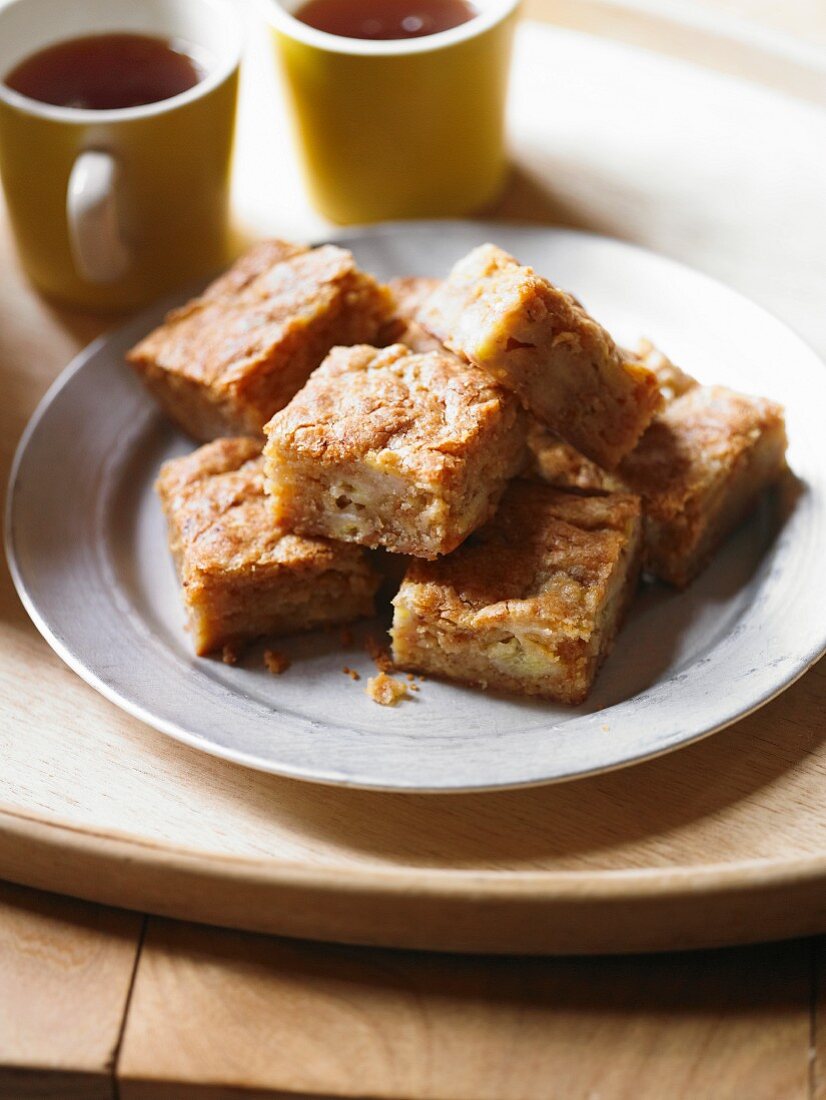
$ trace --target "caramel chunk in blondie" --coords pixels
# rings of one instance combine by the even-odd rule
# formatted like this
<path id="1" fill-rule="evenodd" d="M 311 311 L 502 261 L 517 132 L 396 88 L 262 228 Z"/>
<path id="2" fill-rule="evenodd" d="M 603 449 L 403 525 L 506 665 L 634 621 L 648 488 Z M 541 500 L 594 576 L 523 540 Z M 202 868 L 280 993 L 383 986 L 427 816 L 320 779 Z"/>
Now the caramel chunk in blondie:
<path id="1" fill-rule="evenodd" d="M 275 240 L 259 243 L 207 289 L 203 295 L 169 314 L 165 322 L 130 351 L 128 359 L 169 416 L 193 438 L 204 441 L 220 435 L 258 434 L 274 412 L 287 404 L 333 345 L 372 342 L 393 312 L 393 301 L 388 292 L 357 267 L 351 253 L 330 244 L 314 249 Z"/>
<path id="2" fill-rule="evenodd" d="M 430 559 L 451 551 L 492 515 L 508 480 L 523 467 L 526 456 L 524 415 L 516 399 L 480 369 L 443 352 L 415 353 L 400 344 L 381 350 L 366 346 L 334 349 L 287 408 L 277 413 L 266 427 L 268 441 L 265 451 L 275 518 L 287 528 L 306 534 L 321 535 Z"/>
<path id="3" fill-rule="evenodd" d="M 263 459 L 260 439 L 240 437 L 215 441 L 184 457 L 164 463 L 156 486 L 167 518 L 170 544 L 180 578 L 195 651 L 201 655 L 259 637 L 297 632 L 332 623 L 343 623 L 373 613 L 373 596 L 381 579 L 370 568 L 360 547 L 284 533 L 275 526 L 264 491 Z"/>
<path id="4" fill-rule="evenodd" d="M 641 363 L 620 350 L 606 331 L 570 296 L 493 244 L 485 244 L 475 249 L 455 265 L 448 278 L 418 311 L 419 321 L 451 350 L 488 371 L 499 382 L 515 391 L 526 408 L 567 442 L 606 469 L 612 469 L 632 449 L 662 402 L 655 375 Z"/>
<path id="5" fill-rule="evenodd" d="M 599 666 L 610 649 L 638 577 L 641 540 L 640 502 L 628 494 L 585 497 L 560 491 L 537 482 L 517 481 L 509 488 L 495 517 L 454 553 L 436 562 L 413 561 L 394 601 L 393 656 L 397 667 L 422 671 L 487 688 L 542 697 L 566 703 L 579 703 L 587 696 Z"/>

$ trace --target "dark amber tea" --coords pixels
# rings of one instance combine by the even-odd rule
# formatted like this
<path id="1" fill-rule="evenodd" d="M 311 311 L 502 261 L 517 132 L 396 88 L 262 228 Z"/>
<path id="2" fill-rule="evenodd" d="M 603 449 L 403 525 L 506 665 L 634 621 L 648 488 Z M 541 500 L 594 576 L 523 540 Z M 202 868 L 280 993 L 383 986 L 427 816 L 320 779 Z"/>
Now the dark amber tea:
<path id="1" fill-rule="evenodd" d="M 314 28 L 335 35 L 352 38 L 375 40 L 395 40 L 413 38 L 435 34 L 456 27 L 473 19 L 479 12 L 466 0 L 308 0 L 293 13 L 297 19 Z"/>
<path id="2" fill-rule="evenodd" d="M 13 90 L 41 102 L 57 106 L 82 109 L 105 110 L 139 106 L 165 100 L 190 89 L 206 75 L 203 68 L 176 43 L 164 38 L 130 33 L 107 33 L 69 39 L 38 51 L 21 62 L 4 78 L 5 84 Z"/>

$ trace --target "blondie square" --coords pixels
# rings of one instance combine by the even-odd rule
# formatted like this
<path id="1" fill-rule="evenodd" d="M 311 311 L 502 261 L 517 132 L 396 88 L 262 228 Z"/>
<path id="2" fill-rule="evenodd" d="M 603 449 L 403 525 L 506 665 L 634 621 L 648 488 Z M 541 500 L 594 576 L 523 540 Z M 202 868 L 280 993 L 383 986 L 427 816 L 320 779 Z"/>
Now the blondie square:
<path id="1" fill-rule="evenodd" d="M 358 547 L 284 533 L 275 527 L 265 495 L 261 439 L 240 437 L 215 441 L 186 456 L 164 463 L 156 486 L 168 521 L 169 541 L 181 582 L 196 654 L 203 655 L 218 647 L 267 635 L 291 633 L 333 623 L 342 623 L 371 614 L 379 578 L 366 562 L 366 553 Z"/>
<path id="2" fill-rule="evenodd" d="M 492 515 L 509 478 L 521 470 L 526 459 L 524 415 L 512 393 L 498 386 L 487 373 L 443 351 L 418 354 L 399 344 L 382 349 L 365 346 L 334 349 L 295 399 L 267 424 L 267 471 L 276 521 L 297 532 L 356 542 L 429 559 L 451 551 Z"/>
<path id="3" fill-rule="evenodd" d="M 640 506 L 637 497 L 621 494 L 589 497 L 569 494 L 535 481 L 517 481 L 509 488 L 495 517 L 451 556 L 432 563 L 412 562 L 394 603 L 393 656 L 397 667 L 438 675 L 480 686 L 576 704 L 586 698 L 599 666 L 611 648 L 624 613 L 634 593 L 639 571 L 641 536 Z"/>
<path id="4" fill-rule="evenodd" d="M 610 470 L 632 449 L 662 401 L 655 377 L 644 365 L 621 351 L 606 331 L 570 296 L 493 244 L 485 244 L 475 249 L 455 265 L 448 278 L 419 310 L 418 320 L 451 350 L 488 371 L 498 381 L 515 391 L 530 412 L 584 455 Z"/>
<path id="5" fill-rule="evenodd" d="M 314 249 L 275 240 L 260 243 L 208 288 L 203 295 L 169 314 L 163 324 L 132 349 L 127 358 L 169 416 L 196 440 L 206 441 L 222 435 L 258 434 L 274 412 L 287 404 L 333 345 L 373 341 L 394 310 L 389 292 L 357 267 L 351 253 L 330 244 Z"/>
<path id="6" fill-rule="evenodd" d="M 618 473 L 625 487 L 642 497 L 645 514 L 645 569 L 662 579 L 681 587 L 687 585 L 709 561 L 717 547 L 752 508 L 761 492 L 785 470 L 786 435 L 782 407 L 766 399 L 746 396 L 720 386 L 695 386 L 669 404 L 648 429 L 636 449 L 621 464 Z"/>

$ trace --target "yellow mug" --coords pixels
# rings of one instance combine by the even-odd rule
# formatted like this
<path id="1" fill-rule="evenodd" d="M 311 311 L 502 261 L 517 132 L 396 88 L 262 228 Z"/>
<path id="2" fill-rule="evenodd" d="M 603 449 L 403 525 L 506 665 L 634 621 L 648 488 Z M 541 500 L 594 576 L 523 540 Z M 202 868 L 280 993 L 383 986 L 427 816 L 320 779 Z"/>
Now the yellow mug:
<path id="1" fill-rule="evenodd" d="M 317 30 L 293 17 L 302 0 L 266 0 L 292 108 L 311 197 L 323 215 L 338 223 L 466 214 L 480 210 L 497 196 L 505 179 L 504 112 L 514 24 L 519 0 L 476 0 L 477 15 L 467 23 L 440 33 L 411 39 L 378 41 L 346 38 Z"/>
<path id="2" fill-rule="evenodd" d="M 24 0 L 13 0 L 0 8 L 0 175 L 21 259 L 32 281 L 49 296 L 74 306 L 115 311 L 137 306 L 172 288 L 225 265 L 230 253 L 228 194 L 238 75 L 243 38 L 241 21 L 232 0 Z M 206 71 L 204 78 L 190 89 L 171 98 L 142 106 L 111 110 L 90 110 L 48 105 L 15 92 L 1 81 L 21 60 L 57 41 L 109 32 L 149 34 L 182 42 Z"/>

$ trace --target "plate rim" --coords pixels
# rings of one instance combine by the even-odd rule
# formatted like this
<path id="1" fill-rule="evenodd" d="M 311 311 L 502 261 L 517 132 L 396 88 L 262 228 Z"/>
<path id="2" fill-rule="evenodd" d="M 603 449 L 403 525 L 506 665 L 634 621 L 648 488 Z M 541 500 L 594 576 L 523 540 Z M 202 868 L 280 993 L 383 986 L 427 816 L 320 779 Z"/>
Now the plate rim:
<path id="1" fill-rule="evenodd" d="M 72 652 L 50 625 L 46 614 L 41 612 L 26 582 L 15 548 L 15 504 L 20 473 L 29 445 L 43 418 L 66 385 L 112 340 L 133 327 L 140 329 L 146 317 L 173 307 L 209 283 L 205 278 L 157 301 L 96 338 L 78 352 L 52 382 L 33 411 L 16 446 L 8 477 L 4 521 L 4 551 L 14 587 L 29 617 L 45 641 L 71 670 L 112 704 L 166 736 L 209 755 L 260 772 L 319 785 L 387 793 L 456 795 L 524 789 L 573 782 L 628 768 L 700 742 L 756 712 L 791 687 L 826 653 L 826 616 L 819 632 L 821 639 L 795 661 L 774 685 L 758 695 L 750 706 L 729 712 L 712 726 L 680 741 L 608 764 L 548 777 L 492 783 L 488 782 L 433 787 L 418 782 L 392 785 L 331 771 L 323 774 L 293 765 L 278 764 L 243 751 L 224 747 L 167 719 L 156 717 L 147 707 L 112 687 Z M 710 288 L 725 291 L 783 328 L 807 352 L 825 367 L 822 357 L 794 328 L 757 302 L 719 280 L 673 258 L 634 243 L 590 231 L 511 220 L 478 220 L 442 218 L 410 221 L 396 221 L 340 228 L 313 245 L 370 237 L 384 237 L 416 227 L 419 231 L 451 226 L 478 227 L 480 237 L 499 228 L 529 232 L 551 232 L 555 235 L 616 245 L 644 257 L 655 257 L 658 261 L 707 284 Z"/>

